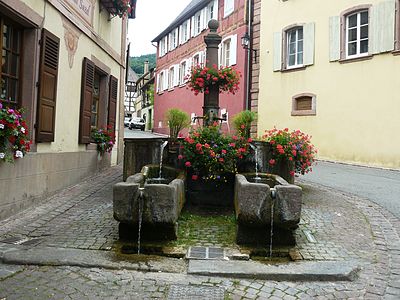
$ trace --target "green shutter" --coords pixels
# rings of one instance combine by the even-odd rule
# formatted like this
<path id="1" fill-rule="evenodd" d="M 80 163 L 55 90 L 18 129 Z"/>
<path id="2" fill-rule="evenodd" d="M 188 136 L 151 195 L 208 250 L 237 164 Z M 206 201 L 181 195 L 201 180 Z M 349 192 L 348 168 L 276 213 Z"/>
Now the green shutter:
<path id="1" fill-rule="evenodd" d="M 371 48 L 369 52 L 375 54 L 394 50 L 395 23 L 395 15 L 396 5 L 394 0 L 389 0 L 387 1 L 381 2 L 373 6 L 370 11 L 371 14 L 370 19 L 370 46 Z"/>
<path id="2" fill-rule="evenodd" d="M 308 23 L 303 26 L 304 39 L 304 54 L 303 64 L 306 65 L 310 65 L 314 64 L 314 55 L 315 35 L 315 23 Z"/>
<path id="3" fill-rule="evenodd" d="M 340 59 L 340 20 L 339 16 L 333 16 L 329 18 L 329 60 L 332 61 L 336 61 Z"/>
<path id="4" fill-rule="evenodd" d="M 273 71 L 280 71 L 282 68 L 282 33 L 280 32 L 275 32 L 273 35 Z"/>

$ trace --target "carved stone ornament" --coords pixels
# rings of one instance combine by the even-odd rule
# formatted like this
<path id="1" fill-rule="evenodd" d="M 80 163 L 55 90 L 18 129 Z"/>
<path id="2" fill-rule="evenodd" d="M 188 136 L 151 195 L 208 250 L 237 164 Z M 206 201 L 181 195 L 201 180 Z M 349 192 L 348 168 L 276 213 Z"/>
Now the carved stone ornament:
<path id="1" fill-rule="evenodd" d="M 76 29 L 66 18 L 62 18 L 64 30 L 64 39 L 66 47 L 68 53 L 68 57 L 69 67 L 72 69 L 73 66 L 74 56 L 78 47 L 78 41 L 81 34 L 81 32 Z"/>

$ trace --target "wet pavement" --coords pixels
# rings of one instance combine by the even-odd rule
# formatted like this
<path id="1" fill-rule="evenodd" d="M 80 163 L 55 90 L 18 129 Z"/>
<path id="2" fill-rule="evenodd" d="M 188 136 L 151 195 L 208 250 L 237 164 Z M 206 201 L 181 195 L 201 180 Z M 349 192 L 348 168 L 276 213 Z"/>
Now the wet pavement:
<path id="1" fill-rule="evenodd" d="M 304 192 L 301 224 L 296 232 L 297 244 L 297 261 L 290 264 L 319 263 L 322 269 L 326 262 L 356 263 L 359 268 L 354 280 L 341 280 L 323 281 L 313 278 L 302 280 L 265 280 L 260 277 L 252 279 L 218 273 L 207 275 L 188 274 L 188 262 L 183 259 L 158 257 L 138 260 L 117 256 L 113 248 L 118 238 L 118 225 L 112 215 L 112 185 L 122 180 L 122 167 L 117 166 L 48 198 L 45 203 L 0 222 L 0 293 L 0 299 L 197 299 L 400 299 L 400 221 L 392 214 L 371 201 L 313 183 L 297 180 Z M 215 227 L 206 232 L 201 229 L 197 235 L 193 233 L 193 239 L 201 245 L 206 240 L 209 247 Z M 223 265 L 221 269 L 229 273 L 229 265 Z"/>

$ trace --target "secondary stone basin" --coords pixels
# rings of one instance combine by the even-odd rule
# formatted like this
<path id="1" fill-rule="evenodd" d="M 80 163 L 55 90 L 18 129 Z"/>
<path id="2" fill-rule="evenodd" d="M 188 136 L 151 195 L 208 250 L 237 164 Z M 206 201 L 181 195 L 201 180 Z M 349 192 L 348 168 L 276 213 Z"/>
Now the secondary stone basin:
<path id="1" fill-rule="evenodd" d="M 236 240 L 238 244 L 251 245 L 266 245 L 270 244 L 271 226 L 271 217 L 273 221 L 273 244 L 277 246 L 290 246 L 295 244 L 294 230 L 297 228 L 300 220 L 302 200 L 302 189 L 296 185 L 290 184 L 281 177 L 277 175 L 264 173 L 259 174 L 257 179 L 254 173 L 247 173 L 245 174 L 237 174 L 235 178 L 235 194 L 234 201 L 237 224 L 237 233 Z"/>
<path id="2" fill-rule="evenodd" d="M 128 177 L 126 182 L 121 182 L 114 185 L 113 194 L 113 202 L 114 218 L 119 222 L 119 238 L 125 240 L 136 240 L 138 236 L 139 222 L 141 225 L 141 239 L 145 241 L 164 240 L 173 240 L 177 238 L 177 220 L 183 207 L 185 202 L 184 173 L 176 169 L 166 166 L 162 168 L 162 179 L 157 178 L 159 175 L 159 166 L 155 165 L 148 165 L 143 167 L 141 172 Z M 142 193 L 139 188 L 143 188 Z"/>

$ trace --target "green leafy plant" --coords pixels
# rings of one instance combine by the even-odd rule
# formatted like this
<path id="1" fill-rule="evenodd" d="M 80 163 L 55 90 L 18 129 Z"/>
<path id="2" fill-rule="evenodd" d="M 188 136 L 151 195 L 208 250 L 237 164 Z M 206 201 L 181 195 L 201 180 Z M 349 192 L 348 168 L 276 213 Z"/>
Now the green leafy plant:
<path id="1" fill-rule="evenodd" d="M 165 116 L 170 132 L 170 139 L 174 142 L 176 141 L 180 131 L 190 125 L 190 118 L 187 113 L 181 110 L 176 108 L 174 108 L 167 110 Z"/>
<path id="2" fill-rule="evenodd" d="M 11 108 L 5 107 L 0 103 L 0 161 L 11 162 L 19 158 L 22 158 L 30 149 L 31 142 L 28 137 L 28 128 L 25 121 L 22 116 L 22 110 L 16 110 Z"/>
<path id="3" fill-rule="evenodd" d="M 312 171 L 312 165 L 315 160 L 315 158 L 317 151 L 311 141 L 311 137 L 307 135 L 299 130 L 295 130 L 290 132 L 288 128 L 281 130 L 275 128 L 265 132 L 263 139 L 271 145 L 272 151 L 272 157 L 268 162 L 271 166 L 275 165 L 277 161 L 284 160 L 293 161 L 295 169 L 289 174 L 293 177 L 295 173 L 304 174 Z"/>
<path id="4" fill-rule="evenodd" d="M 232 122 L 235 129 L 238 135 L 248 138 L 250 137 L 250 131 L 252 122 L 256 121 L 257 119 L 257 114 L 258 113 L 247 110 L 245 110 L 235 115 Z"/>
<path id="5" fill-rule="evenodd" d="M 190 74 L 185 78 L 189 81 L 188 86 L 195 95 L 202 93 L 208 94 L 210 86 L 218 86 L 220 93 L 225 92 L 234 94 L 238 91 L 239 87 L 240 77 L 241 76 L 240 72 L 233 67 L 222 67 L 218 68 L 215 64 L 211 67 L 199 65 L 192 67 Z"/>
<path id="6" fill-rule="evenodd" d="M 210 126 L 205 126 L 192 130 L 183 142 L 182 149 L 183 155 L 180 155 L 178 158 L 184 161 L 186 168 L 192 172 L 192 180 L 202 179 L 205 180 L 224 180 L 224 173 L 237 173 L 237 162 L 245 158 L 249 151 L 249 145 L 247 140 L 243 137 L 231 136 L 225 135 L 219 132 L 219 125 L 216 123 Z"/>
<path id="7" fill-rule="evenodd" d="M 131 7 L 131 1 L 129 0 L 112 0 L 113 8 L 111 12 L 111 13 L 120 17 L 122 17 L 125 15 L 130 13 L 132 8 Z"/>
<path id="8" fill-rule="evenodd" d="M 106 152 L 110 153 L 115 143 L 115 134 L 113 130 L 112 131 L 112 126 L 109 125 L 105 128 L 93 128 L 91 134 L 92 139 L 97 145 L 97 149 L 101 156 L 102 155 Z"/>

